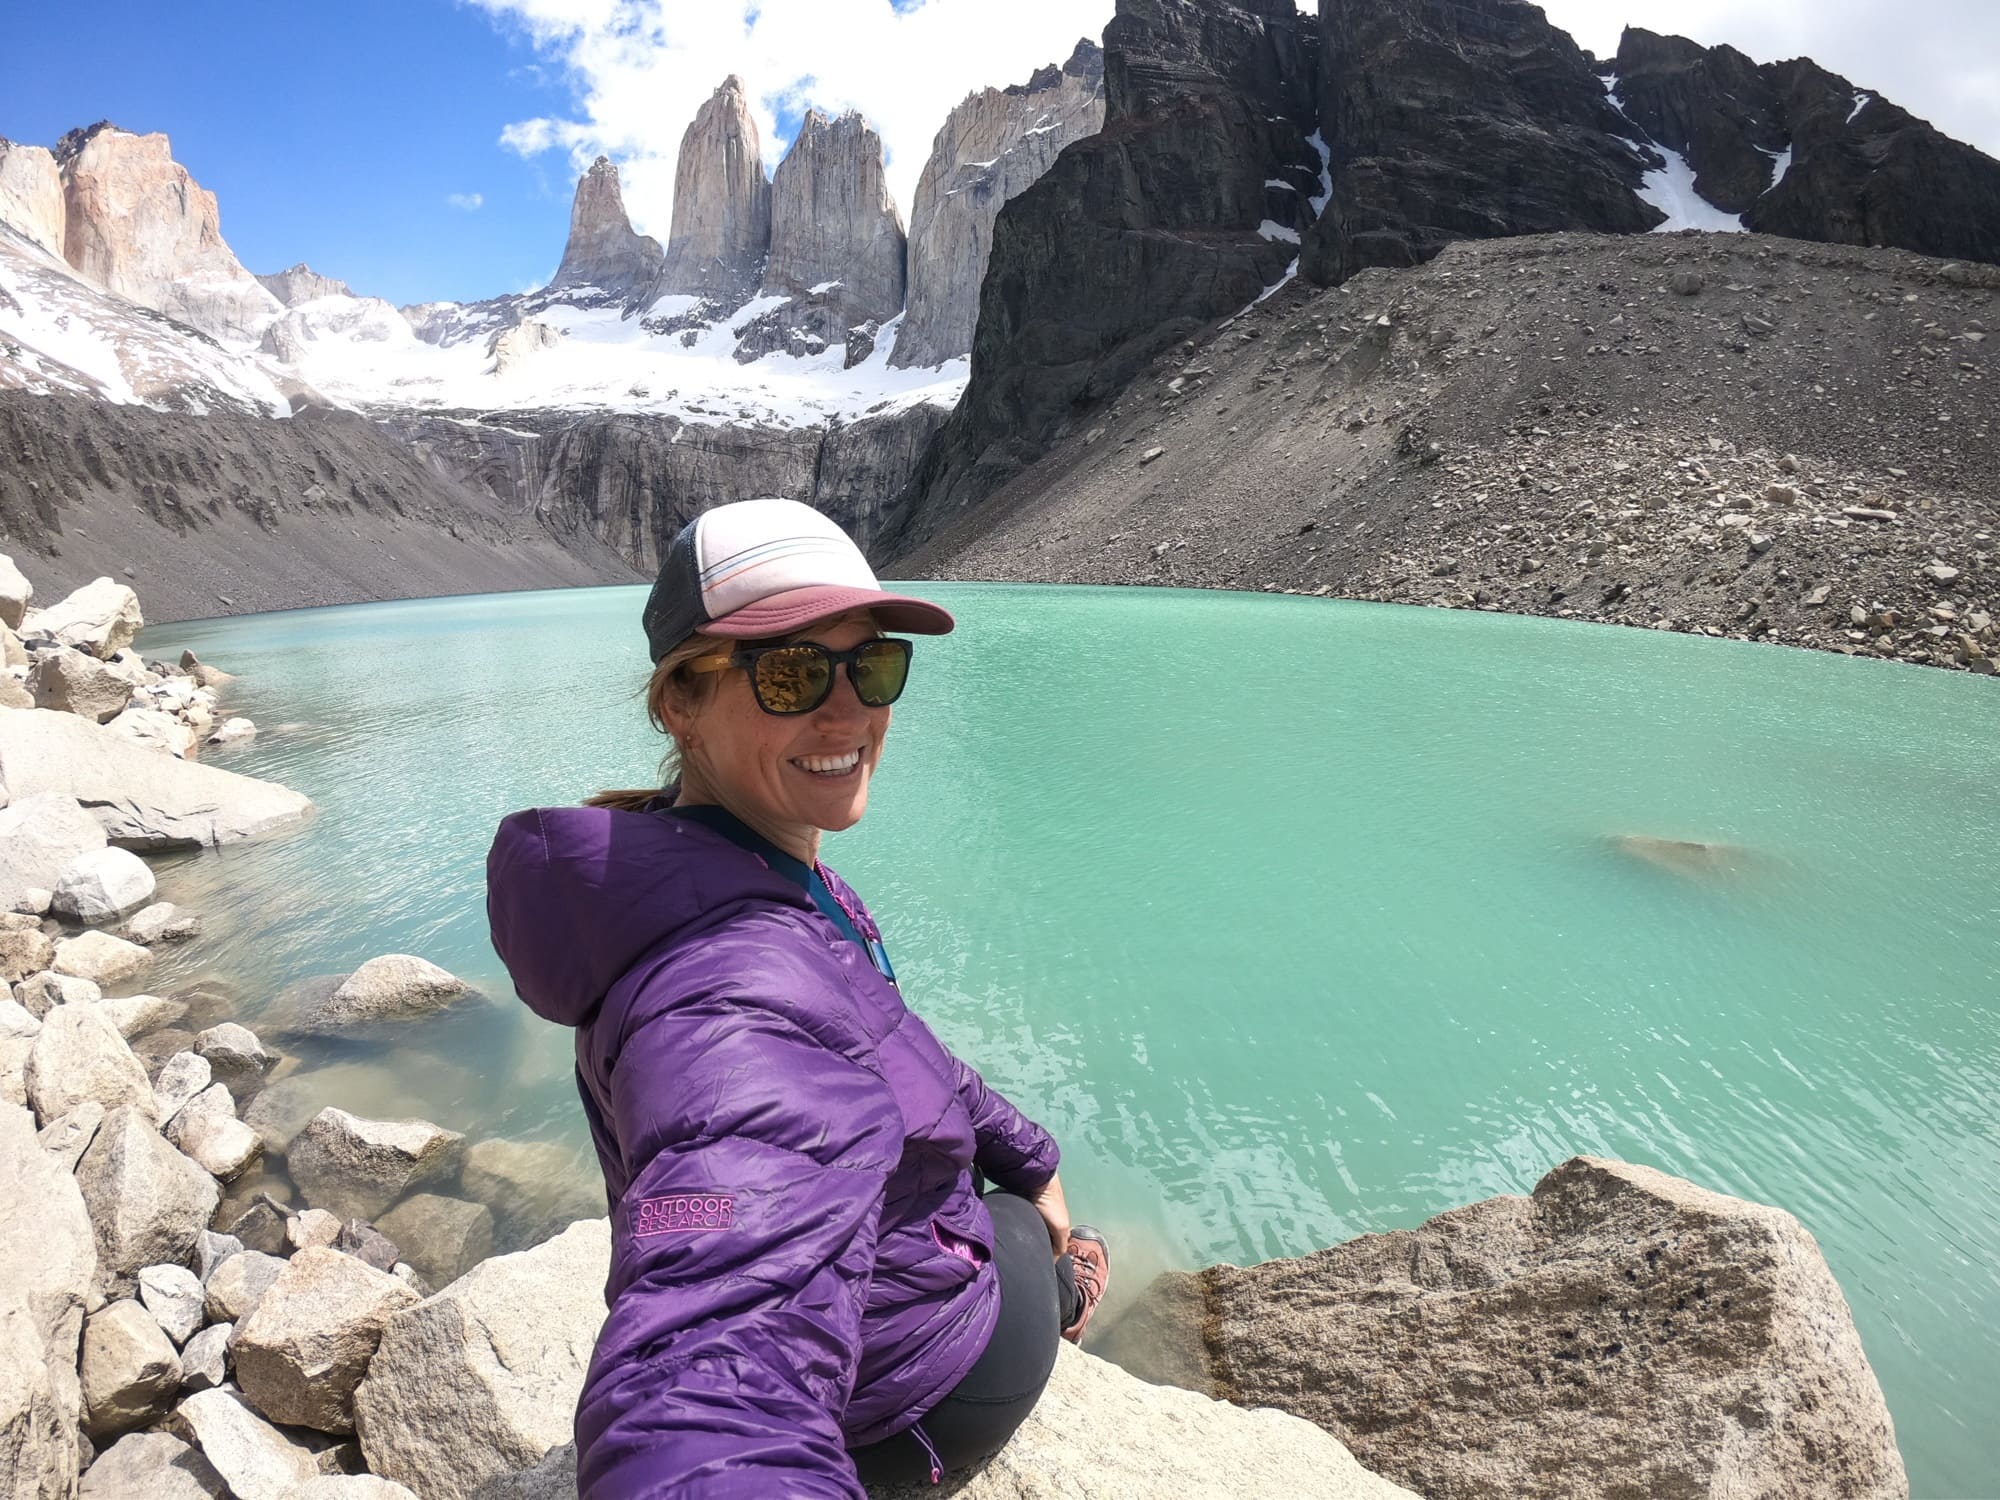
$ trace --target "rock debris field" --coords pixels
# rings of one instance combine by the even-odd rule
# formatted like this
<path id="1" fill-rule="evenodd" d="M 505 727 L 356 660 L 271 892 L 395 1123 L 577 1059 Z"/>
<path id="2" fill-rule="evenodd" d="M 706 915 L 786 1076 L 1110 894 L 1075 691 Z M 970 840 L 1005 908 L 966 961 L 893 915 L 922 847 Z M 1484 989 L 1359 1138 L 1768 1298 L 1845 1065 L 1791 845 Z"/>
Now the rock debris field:
<path id="1" fill-rule="evenodd" d="M 1171 347 L 1110 403 L 1078 416 L 1056 451 L 895 562 L 911 576 L 1238 588 L 1556 616 L 1864 654 L 1993 675 L 2000 652 L 2000 392 L 1991 381 L 2000 317 L 2000 268 L 1756 236 L 1688 233 L 1639 237 L 1565 235 L 1455 244 L 1420 269 L 1367 271 L 1323 293 L 1294 280 L 1262 302 Z"/>

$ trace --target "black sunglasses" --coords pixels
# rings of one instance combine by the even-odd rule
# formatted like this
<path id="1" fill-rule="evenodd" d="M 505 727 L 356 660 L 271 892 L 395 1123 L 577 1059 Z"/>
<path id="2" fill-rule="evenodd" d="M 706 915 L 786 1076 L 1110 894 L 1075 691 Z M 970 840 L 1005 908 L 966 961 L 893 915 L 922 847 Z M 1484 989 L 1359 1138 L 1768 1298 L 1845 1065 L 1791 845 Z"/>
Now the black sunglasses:
<path id="1" fill-rule="evenodd" d="M 746 647 L 726 656 L 705 657 L 686 664 L 690 672 L 707 673 L 742 667 L 748 671 L 757 705 L 766 713 L 783 716 L 810 712 L 822 705 L 831 693 L 837 665 L 843 665 L 859 699 L 866 707 L 879 708 L 895 703 L 906 685 L 913 644 L 909 640 L 885 637 L 867 640 L 848 650 L 837 651 L 814 642 Z"/>

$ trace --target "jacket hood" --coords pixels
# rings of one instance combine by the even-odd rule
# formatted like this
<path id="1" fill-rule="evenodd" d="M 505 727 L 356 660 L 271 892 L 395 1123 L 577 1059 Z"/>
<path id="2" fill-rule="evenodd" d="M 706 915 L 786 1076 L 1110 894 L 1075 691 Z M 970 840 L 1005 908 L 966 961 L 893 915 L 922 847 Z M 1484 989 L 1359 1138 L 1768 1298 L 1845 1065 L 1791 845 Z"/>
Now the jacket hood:
<path id="1" fill-rule="evenodd" d="M 544 1019 L 574 1027 L 586 1021 L 620 977 L 645 954 L 685 930 L 705 924 L 723 909 L 751 900 L 811 908 L 805 892 L 749 853 L 706 827 L 659 811 L 634 812 L 592 807 L 561 807 L 519 811 L 502 820 L 487 859 L 487 907 L 493 947 L 509 970 L 520 998 Z"/>

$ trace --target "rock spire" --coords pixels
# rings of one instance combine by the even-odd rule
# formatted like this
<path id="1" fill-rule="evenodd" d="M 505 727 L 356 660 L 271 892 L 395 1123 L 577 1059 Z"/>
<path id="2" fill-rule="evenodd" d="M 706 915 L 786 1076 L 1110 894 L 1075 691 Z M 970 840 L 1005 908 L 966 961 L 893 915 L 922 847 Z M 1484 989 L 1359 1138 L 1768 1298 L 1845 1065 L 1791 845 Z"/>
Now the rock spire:
<path id="1" fill-rule="evenodd" d="M 252 341 L 281 310 L 279 302 L 244 269 L 221 236 L 216 195 L 201 188 L 173 157 L 166 134 L 135 135 L 103 122 L 65 136 L 54 151 L 65 188 L 64 254 L 72 268 L 114 293 L 182 320 L 218 338 L 237 342 Z"/>
<path id="2" fill-rule="evenodd" d="M 671 232 L 660 287 L 663 292 L 695 295 L 735 304 L 747 299 L 759 282 L 771 236 L 771 185 L 763 169 L 760 137 L 741 78 L 731 74 L 705 102 L 683 136 L 677 167 Z"/>
<path id="3" fill-rule="evenodd" d="M 838 281 L 847 324 L 890 319 L 902 310 L 906 281 L 906 235 L 901 215 L 888 190 L 880 135 L 855 111 L 832 118 L 810 108 L 772 182 L 770 254 L 764 277 L 765 292 L 790 296 L 821 295 L 813 289 Z"/>
<path id="4" fill-rule="evenodd" d="M 1088 39 L 1080 41 L 1066 64 L 1040 69 L 1027 84 L 975 92 L 955 107 L 938 133 L 916 191 L 911 217 L 908 264 L 908 304 L 891 363 L 900 366 L 932 366 L 970 353 L 994 224 L 1002 206 L 1040 178 L 1064 147 L 1101 129 L 1104 115 L 1103 53 Z"/>
<path id="5" fill-rule="evenodd" d="M 59 258 L 63 253 L 66 214 L 62 183 L 54 155 L 46 148 L 0 139 L 0 221 Z"/>
<path id="6" fill-rule="evenodd" d="M 343 281 L 323 276 L 314 272 L 302 261 L 278 273 L 257 276 L 256 280 L 288 308 L 326 297 L 354 297 L 352 289 Z"/>
<path id="7" fill-rule="evenodd" d="M 627 301 L 647 298 L 658 282 L 664 259 L 658 240 L 634 232 L 624 206 L 618 171 L 608 158 L 600 155 L 579 180 L 574 196 L 569 234 L 562 260 L 550 290 L 581 290 L 595 288 L 614 300 Z"/>

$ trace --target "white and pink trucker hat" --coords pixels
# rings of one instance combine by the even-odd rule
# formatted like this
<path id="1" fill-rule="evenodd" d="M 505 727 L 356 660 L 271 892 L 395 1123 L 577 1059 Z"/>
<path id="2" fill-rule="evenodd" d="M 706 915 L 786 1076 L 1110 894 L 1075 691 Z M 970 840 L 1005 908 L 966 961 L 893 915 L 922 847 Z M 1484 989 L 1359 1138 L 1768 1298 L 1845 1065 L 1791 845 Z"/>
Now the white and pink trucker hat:
<path id="1" fill-rule="evenodd" d="M 941 635 L 954 629 L 954 618 L 938 605 L 883 591 L 859 548 L 831 519 L 807 505 L 790 499 L 764 498 L 725 504 L 705 511 L 684 526 L 668 550 L 642 618 L 654 663 L 695 632 L 736 639 L 757 639 L 787 634 L 828 616 L 866 607 L 885 629 L 920 634 Z"/>

